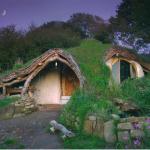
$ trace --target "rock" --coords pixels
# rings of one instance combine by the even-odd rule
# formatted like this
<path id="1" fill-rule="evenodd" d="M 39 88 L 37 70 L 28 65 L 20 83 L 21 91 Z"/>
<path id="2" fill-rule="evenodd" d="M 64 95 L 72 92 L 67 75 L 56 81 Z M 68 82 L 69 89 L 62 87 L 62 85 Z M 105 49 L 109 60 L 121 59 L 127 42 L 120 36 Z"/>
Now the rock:
<path id="1" fill-rule="evenodd" d="M 131 130 L 130 133 L 132 138 L 139 137 L 144 137 L 144 131 L 140 130 Z"/>
<path id="2" fill-rule="evenodd" d="M 90 116 L 89 117 L 88 116 L 89 120 L 94 121 L 96 121 L 96 116 L 92 116 L 94 115 Z"/>
<path id="3" fill-rule="evenodd" d="M 14 114 L 13 117 L 13 118 L 25 116 L 25 114 L 21 113 L 16 113 L 18 114 Z"/>
<path id="4" fill-rule="evenodd" d="M 112 120 L 110 121 L 109 121 L 105 123 L 104 124 L 104 137 L 106 142 L 110 143 L 114 143 L 116 140 L 117 139 L 115 134 L 114 131 L 115 133 L 115 128 L 114 121 Z"/>
<path id="5" fill-rule="evenodd" d="M 36 107 L 33 105 L 28 105 L 30 106 L 25 106 L 26 109 L 30 109 Z"/>
<path id="6" fill-rule="evenodd" d="M 85 120 L 84 125 L 84 131 L 87 133 L 92 134 L 93 132 L 93 122 L 89 120 Z"/>
<path id="7" fill-rule="evenodd" d="M 127 112 L 138 111 L 139 109 L 136 105 L 130 102 L 128 102 L 124 103 L 121 107 L 121 110 L 125 112 Z"/>
<path id="8" fill-rule="evenodd" d="M 111 115 L 114 120 L 120 120 L 120 116 L 115 114 L 113 114 Z"/>
<path id="9" fill-rule="evenodd" d="M 22 113 L 24 109 L 24 105 L 18 105 L 16 106 L 15 104 L 15 113 Z"/>
<path id="10" fill-rule="evenodd" d="M 132 130 L 133 128 L 132 124 L 129 122 L 125 123 L 119 123 L 117 127 L 119 131 L 120 130 Z"/>
<path id="11" fill-rule="evenodd" d="M 144 129 L 144 122 L 132 122 L 133 128 L 136 129 Z"/>
<path id="12" fill-rule="evenodd" d="M 118 141 L 123 142 L 128 142 L 130 140 L 130 136 L 129 131 L 119 131 L 118 134 Z"/>
<path id="13" fill-rule="evenodd" d="M 114 103 L 119 104 L 123 104 L 124 100 L 123 100 L 119 98 L 115 98 L 113 99 Z"/>
<path id="14" fill-rule="evenodd" d="M 145 117 L 130 117 L 126 119 L 128 120 L 126 121 L 131 122 L 144 122 L 145 121 Z"/>
<path id="15" fill-rule="evenodd" d="M 117 105 L 121 111 L 126 112 L 135 112 L 139 110 L 138 106 L 134 103 L 131 101 L 126 101 L 118 98 L 114 98 L 113 100 L 116 106 Z"/>
<path id="16" fill-rule="evenodd" d="M 128 121 L 126 120 L 129 118 L 121 118 L 120 121 L 120 123 L 124 123 Z"/>
<path id="17" fill-rule="evenodd" d="M 96 135 L 102 138 L 104 137 L 104 121 L 101 119 L 97 119 L 96 126 L 94 130 L 94 135 Z"/>
<path id="18" fill-rule="evenodd" d="M 79 122 L 80 122 L 80 118 L 78 117 L 76 117 L 76 121 Z"/>
<path id="19" fill-rule="evenodd" d="M 34 111 L 29 110 L 25 110 L 24 113 L 26 115 L 30 114 Z"/>
<path id="20" fill-rule="evenodd" d="M 15 107 L 12 103 L 11 105 L 4 107 L 0 109 L 0 120 L 7 119 L 8 119 L 12 118 L 15 110 Z"/>

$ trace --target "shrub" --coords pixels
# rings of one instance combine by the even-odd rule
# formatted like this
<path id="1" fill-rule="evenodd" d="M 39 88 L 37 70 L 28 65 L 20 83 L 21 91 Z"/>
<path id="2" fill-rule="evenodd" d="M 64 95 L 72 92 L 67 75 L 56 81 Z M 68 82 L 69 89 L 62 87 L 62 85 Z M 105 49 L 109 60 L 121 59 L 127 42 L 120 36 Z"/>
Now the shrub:
<path id="1" fill-rule="evenodd" d="M 13 69 L 13 70 L 17 70 L 23 67 L 23 64 L 14 64 Z"/>
<path id="2" fill-rule="evenodd" d="M 100 117 L 104 120 L 108 120 L 111 118 L 111 114 L 113 113 L 117 114 L 118 113 L 118 109 L 116 108 L 112 102 L 106 99 L 97 99 L 95 95 L 94 94 L 83 91 L 76 91 L 69 102 L 68 103 L 65 107 L 62 114 L 61 115 L 60 120 L 62 123 L 67 125 L 67 126 L 81 130 L 83 129 L 84 122 L 87 115 L 94 114 L 95 114 Z M 75 123 L 77 118 L 79 118 L 79 127 L 77 128 L 74 123 Z"/>
<path id="3" fill-rule="evenodd" d="M 129 79 L 124 82 L 121 86 L 121 90 L 122 98 L 126 100 L 131 100 L 136 103 L 143 112 L 143 116 L 144 114 L 146 115 L 150 115 L 150 97 L 149 99 L 150 95 L 150 75 L 148 75 L 143 78 L 139 79 Z"/>

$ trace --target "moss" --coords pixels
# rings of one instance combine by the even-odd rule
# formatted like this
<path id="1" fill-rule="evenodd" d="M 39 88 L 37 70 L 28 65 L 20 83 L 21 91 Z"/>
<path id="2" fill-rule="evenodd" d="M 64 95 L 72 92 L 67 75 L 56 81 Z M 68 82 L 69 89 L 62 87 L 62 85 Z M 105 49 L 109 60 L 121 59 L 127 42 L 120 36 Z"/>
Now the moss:
<path id="1" fill-rule="evenodd" d="M 22 68 L 24 68 L 30 65 L 31 63 L 32 65 L 32 62 L 36 59 L 33 59 L 29 61 L 24 64 L 14 64 L 13 68 L 9 70 L 3 71 L 5 72 L 0 73 L 0 78 L 4 77 L 4 76 L 8 75 L 13 72 L 16 71 L 17 71 Z"/>

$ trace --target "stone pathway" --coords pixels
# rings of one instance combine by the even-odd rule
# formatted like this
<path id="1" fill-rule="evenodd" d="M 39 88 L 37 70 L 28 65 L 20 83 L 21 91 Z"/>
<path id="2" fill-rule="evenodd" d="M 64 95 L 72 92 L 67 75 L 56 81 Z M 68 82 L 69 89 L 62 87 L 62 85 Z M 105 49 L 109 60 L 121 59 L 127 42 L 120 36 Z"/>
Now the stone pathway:
<path id="1" fill-rule="evenodd" d="M 11 138 L 15 138 L 21 142 L 24 146 L 25 148 L 40 149 L 46 149 L 63 148 L 61 139 L 60 138 L 57 134 L 50 133 L 46 130 L 48 129 L 49 121 L 55 119 L 55 121 L 58 117 L 60 112 L 58 111 L 52 110 L 54 111 L 39 112 L 35 112 L 29 115 L 24 117 L 20 117 L 8 120 L 4 120 L 0 121 L 0 144 L 4 139 Z"/>

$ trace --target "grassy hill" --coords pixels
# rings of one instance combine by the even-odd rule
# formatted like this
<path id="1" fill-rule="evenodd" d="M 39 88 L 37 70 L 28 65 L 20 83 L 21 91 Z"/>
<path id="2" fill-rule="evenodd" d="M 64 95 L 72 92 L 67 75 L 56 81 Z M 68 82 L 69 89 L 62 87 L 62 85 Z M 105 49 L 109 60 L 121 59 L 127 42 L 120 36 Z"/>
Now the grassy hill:
<path id="1" fill-rule="evenodd" d="M 113 100 L 115 98 L 119 98 L 125 101 L 131 101 L 135 103 L 142 110 L 140 115 L 145 116 L 150 115 L 150 76 L 148 75 L 141 79 L 129 79 L 125 81 L 120 85 L 116 85 L 111 82 L 111 73 L 107 66 L 105 65 L 104 58 L 106 51 L 112 46 L 109 44 L 103 44 L 98 41 L 94 40 L 84 40 L 79 47 L 71 48 L 66 50 L 73 55 L 79 64 L 82 72 L 86 79 L 86 83 L 84 89 L 76 91 L 69 102 L 65 107 L 60 117 L 60 121 L 67 126 L 78 131 L 78 133 L 75 139 L 69 139 L 64 142 L 65 148 L 73 148 L 71 147 L 78 148 L 104 148 L 104 140 L 98 140 L 94 137 L 86 136 L 83 132 L 83 123 L 88 113 L 89 114 L 97 114 L 106 121 L 107 120 L 111 119 L 111 114 L 120 114 L 120 110 L 114 105 Z M 78 127 L 73 124 L 73 118 L 75 118 L 78 117 L 80 122 Z M 84 142 L 86 139 L 86 143 Z"/>
<path id="2" fill-rule="evenodd" d="M 78 63 L 82 72 L 86 79 L 86 83 L 87 81 L 85 88 L 89 90 L 91 90 L 91 92 L 103 93 L 104 92 L 103 90 L 107 87 L 108 83 L 108 78 L 110 77 L 110 73 L 108 68 L 105 66 L 104 57 L 105 54 L 107 49 L 108 49 L 112 46 L 109 44 L 102 44 L 101 42 L 94 40 L 84 40 L 79 47 L 72 48 L 66 50 L 73 55 Z"/>

